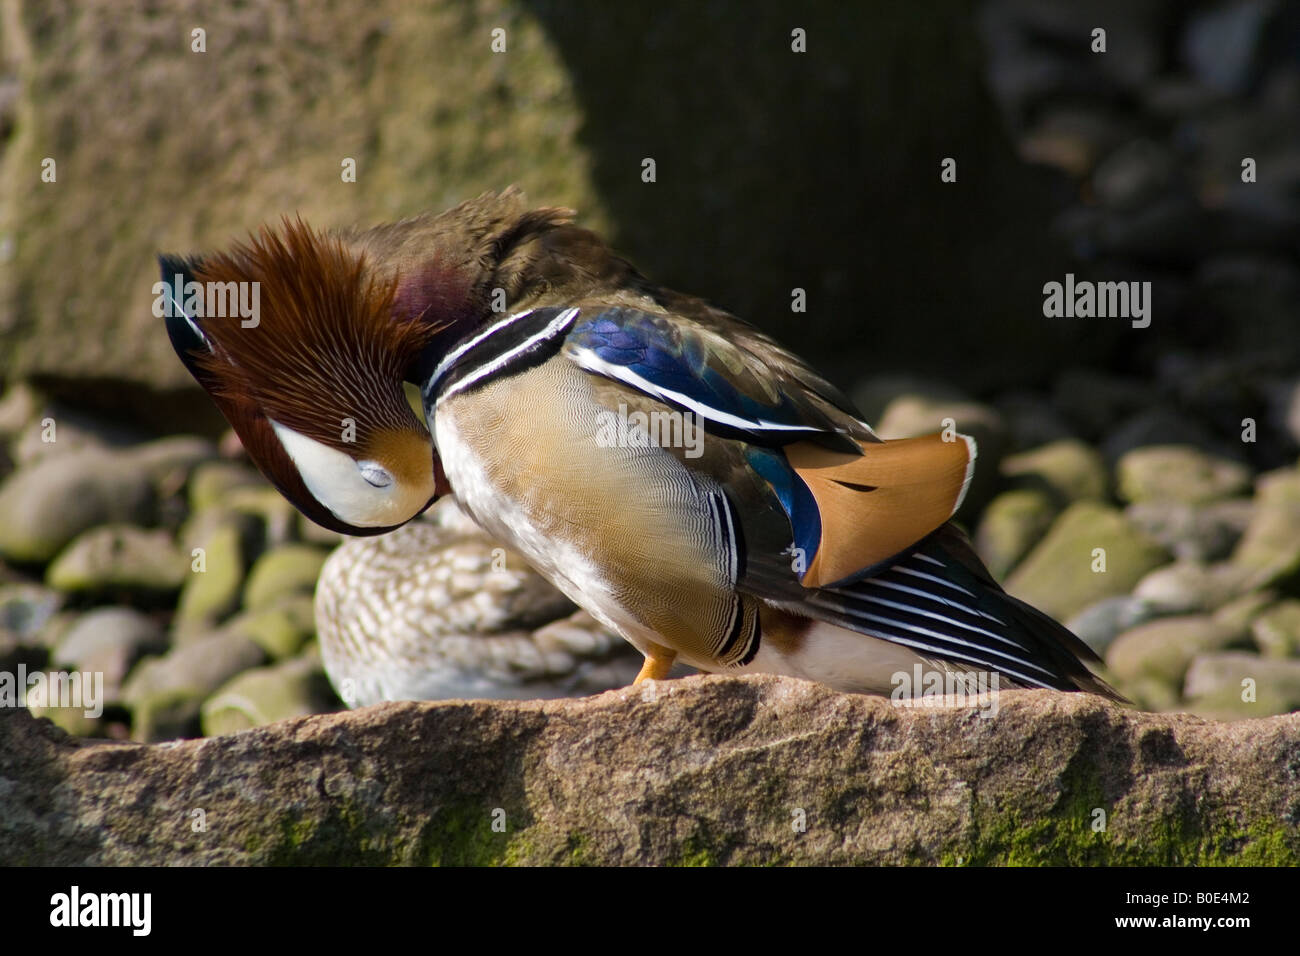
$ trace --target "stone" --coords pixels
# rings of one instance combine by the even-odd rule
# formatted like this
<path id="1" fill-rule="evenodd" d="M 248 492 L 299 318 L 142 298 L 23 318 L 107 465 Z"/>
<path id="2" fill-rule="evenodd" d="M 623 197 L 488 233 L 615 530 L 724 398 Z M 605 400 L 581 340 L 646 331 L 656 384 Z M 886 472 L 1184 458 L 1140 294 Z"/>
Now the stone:
<path id="1" fill-rule="evenodd" d="M 1129 523 L 1168 550 L 1179 560 L 1210 562 L 1227 558 L 1241 538 L 1254 513 L 1254 502 L 1248 499 L 1229 499 L 1195 507 L 1173 500 L 1152 500 L 1129 505 L 1123 512 Z"/>
<path id="2" fill-rule="evenodd" d="M 60 609 L 64 600 L 63 596 L 54 590 L 30 583 L 15 582 L 0 585 L 0 632 L 12 633 L 25 642 L 35 642 L 41 631 Z"/>
<path id="3" fill-rule="evenodd" d="M 1099 503 L 1084 501 L 1072 505 L 1057 518 L 1046 536 L 1024 559 L 1006 581 L 1005 587 L 1011 593 L 1059 620 L 1064 620 L 1085 607 L 1107 597 L 1128 594 L 1145 573 L 1168 562 L 1169 556 L 1166 551 L 1128 525 L 1119 511 Z M 1105 571 L 1095 570 L 1103 559 Z"/>
<path id="4" fill-rule="evenodd" d="M 791 20 L 785 11 L 726 0 L 705 17 L 695 8 L 630 4 L 594 17 L 496 0 L 425 6 L 398 0 L 355 0 L 281 10 L 264 4 L 208 11 L 206 61 L 191 53 L 184 0 L 158 0 L 153 14 L 124 17 L 119 10 L 22 4 L 5 20 L 6 76 L 20 77 L 14 109 L 22 133 L 5 139 L 5 268 L 0 274 L 0 379 L 51 378 L 67 389 L 106 379 L 108 399 L 143 403 L 178 429 L 191 429 L 201 396 L 152 313 L 157 252 L 214 249 L 294 210 L 316 227 L 397 220 L 518 182 L 538 204 L 577 208 L 583 225 L 611 236 L 644 273 L 723 304 L 808 354 L 861 369 L 862 264 L 871 262 L 873 315 L 906 316 L 872 341 L 872 363 L 888 369 L 924 356 L 938 376 L 953 371 L 998 382 L 1030 375 L 1080 348 L 1078 336 L 1022 308 L 1047 275 L 1058 275 L 1062 252 L 1042 236 L 1056 203 L 1051 182 L 1026 172 L 1005 135 L 983 82 L 983 58 L 968 7 L 902 8 L 884 18 L 865 8 L 810 7 L 800 14 L 812 54 L 791 54 Z M 897 184 L 936 156 L 931 137 L 898 136 L 898 111 L 942 131 L 945 155 L 970 157 L 979 170 L 979 190 L 900 191 Z M 660 172 L 719 170 L 693 197 L 656 197 L 638 175 L 613 175 L 646 129 L 670 129 L 653 154 Z M 895 112 L 864 108 L 887 76 L 922 77 L 893 99 Z M 50 150 L 59 158 L 57 185 L 35 190 L 33 173 Z M 857 154 L 872 156 L 873 172 L 847 191 L 821 188 L 858 172 Z M 157 97 L 104 79 L 132 75 L 144 62 Z M 916 292 L 916 261 L 948 279 Z M 791 310 L 792 271 L 807 290 L 808 312 Z M 491 55 L 492 29 L 509 27 L 509 53 Z M 357 160 L 357 188 L 339 182 L 344 156 Z M 779 101 L 786 123 L 772 123 L 766 107 Z M 727 35 L 729 55 L 717 56 L 716 37 Z M 87 124 L 86 116 L 113 117 L 113 123 Z"/>
<path id="5" fill-rule="evenodd" d="M 1051 405 L 1073 423 L 1083 436 L 1090 438 L 1108 433 L 1117 421 L 1151 406 L 1156 396 L 1150 385 L 1138 379 L 1085 368 L 1071 368 L 1063 371 L 1056 377 L 1051 400 Z"/>
<path id="6" fill-rule="evenodd" d="M 970 401 L 946 401 L 911 395 L 903 395 L 890 402 L 875 427 L 876 434 L 885 439 L 914 437 L 944 431 L 948 419 L 955 423 L 955 431 L 971 436 L 977 443 L 977 457 L 975 469 L 965 500 L 957 513 L 957 519 L 968 521 L 976 517 L 995 492 L 999 484 L 998 468 L 1007 446 L 1007 433 L 1005 424 L 996 410 L 990 406 Z"/>
<path id="7" fill-rule="evenodd" d="M 1140 208 L 1143 204 L 1166 189 L 1174 179 L 1177 167 L 1167 147 L 1149 139 L 1134 139 L 1112 152 L 1098 165 L 1093 174 L 1092 183 L 1098 198 L 1104 205 L 1121 210 Z"/>
<path id="8" fill-rule="evenodd" d="M 908 397 L 928 403 L 961 403 L 971 401 L 970 396 L 950 382 L 905 373 L 875 375 L 858 382 L 851 391 L 851 398 L 867 423 L 877 428 L 883 419 L 887 409 L 897 399 Z M 936 426 L 932 431 L 941 430 Z"/>
<path id="9" fill-rule="evenodd" d="M 136 468 L 128 457 L 94 449 L 51 457 L 16 471 L 0 486 L 0 555 L 18 562 L 47 563 L 75 537 L 92 527 L 111 522 L 148 523 L 153 506 L 153 488 L 148 476 Z"/>
<path id="10" fill-rule="evenodd" d="M 1277 601 L 1277 593 L 1270 591 L 1252 591 L 1228 602 L 1213 613 L 1214 620 L 1237 633 L 1247 633 L 1256 617 Z"/>
<path id="11" fill-rule="evenodd" d="M 1256 482 L 1255 508 L 1249 524 L 1232 556 L 1234 562 L 1256 572 L 1255 587 L 1266 587 L 1286 583 L 1300 575 L 1300 471 L 1290 468 L 1263 474 Z"/>
<path id="12" fill-rule="evenodd" d="M 1228 457 L 1226 444 L 1215 437 L 1211 431 L 1197 420 L 1189 417 L 1183 411 L 1159 406 L 1140 411 L 1111 426 L 1106 432 L 1101 444 L 1101 452 L 1109 461 L 1117 461 L 1126 453 L 1139 448 L 1150 446 L 1188 445 L 1214 452 L 1222 457 Z"/>
<path id="13" fill-rule="evenodd" d="M 182 585 L 174 625 L 179 635 L 201 631 L 235 611 L 240 602 L 245 569 L 240 528 L 233 520 L 215 525 L 194 547 L 202 549 L 200 557 L 193 554 L 193 547 L 183 553 L 190 556 L 186 576 Z M 196 562 L 202 557 L 201 569 L 196 571 Z"/>
<path id="14" fill-rule="evenodd" d="M 1133 596 L 1124 595 L 1100 600 L 1078 612 L 1066 621 L 1066 627 L 1102 657 L 1118 635 L 1158 616 L 1156 608 L 1149 602 Z"/>
<path id="15" fill-rule="evenodd" d="M 1061 506 L 1080 501 L 1104 501 L 1108 498 L 1109 478 L 1105 463 L 1100 454 L 1090 446 L 1076 439 L 1062 439 L 1037 448 L 1007 457 L 1002 463 L 1001 471 L 1015 486 L 1038 488 L 1049 492 Z"/>
<path id="16" fill-rule="evenodd" d="M 23 382 L 16 382 L 5 390 L 4 394 L 0 398 L 0 439 L 7 440 L 19 433 L 31 422 L 38 419 L 46 400 L 30 385 Z"/>
<path id="17" fill-rule="evenodd" d="M 1033 449 L 1059 440 L 1074 437 L 1072 428 L 1044 395 L 1028 391 L 1013 391 L 999 396 L 994 404 L 1007 424 L 1011 448 L 1018 450 Z"/>
<path id="18" fill-rule="evenodd" d="M 128 456 L 136 466 L 148 474 L 158 488 L 160 496 L 175 493 L 182 488 L 193 471 L 199 464 L 215 457 L 217 453 L 215 444 L 210 440 L 194 436 L 179 435 L 159 439 L 135 446 L 129 450 Z"/>
<path id="19" fill-rule="evenodd" d="M 260 556 L 250 570 L 244 591 L 244 606 L 249 609 L 257 609 L 266 606 L 279 598 L 296 592 L 310 594 L 313 590 L 328 553 L 318 548 L 306 545 L 290 544 L 275 548 Z"/>
<path id="20" fill-rule="evenodd" d="M 258 644 L 272 661 L 280 661 L 298 654 L 315 632 L 313 598 L 308 594 L 295 594 L 289 593 L 276 598 L 270 603 L 236 615 L 223 625 L 222 631 L 243 634 Z"/>
<path id="21" fill-rule="evenodd" d="M 201 865 L 585 864 L 590 865 L 1104 865 L 1123 866 L 1300 865 L 1294 756 L 1300 748 L 1300 714 L 1223 725 L 1184 715 L 1142 713 L 1087 694 L 1003 691 L 996 719 L 981 719 L 968 706 L 895 707 L 885 698 L 841 694 L 794 678 L 704 676 L 657 682 L 653 697 L 641 686 L 578 700 L 405 702 L 299 718 L 224 736 L 158 745 L 81 743 L 20 711 L 0 711 L 0 772 L 7 810 L 0 817 L 0 865 L 116 866 Z M 176 823 L 203 807 L 210 825 L 202 833 Z M 1105 831 L 1092 829 L 1096 807 L 1108 809 Z"/>
<path id="22" fill-rule="evenodd" d="M 1239 595 L 1250 577 L 1250 572 L 1237 565 L 1226 562 L 1209 565 L 1191 561 L 1181 561 L 1156 569 L 1144 576 L 1132 592 L 1134 597 L 1147 602 L 1160 614 L 1182 614 L 1213 611 Z"/>
<path id="23" fill-rule="evenodd" d="M 203 734 L 209 736 L 232 733 L 284 720 L 338 709 L 337 701 L 319 661 L 308 658 L 295 658 L 276 665 L 258 668 L 241 673 L 220 688 L 202 704 L 201 715 Z"/>
<path id="24" fill-rule="evenodd" d="M 1246 637 L 1206 615 L 1185 615 L 1158 619 L 1121 634 L 1110 647 L 1106 657 L 1107 668 L 1122 687 L 1143 678 L 1154 679 L 1172 687 L 1179 687 L 1193 659 L 1201 654 L 1246 645 Z"/>
<path id="25" fill-rule="evenodd" d="M 120 591 L 148 595 L 160 595 L 179 591 L 188 571 L 188 563 L 165 530 L 152 531 L 125 524 L 111 524 L 87 531 L 72 542 L 47 569 L 46 582 L 50 588 L 66 593 L 100 594 Z"/>
<path id="26" fill-rule="evenodd" d="M 126 453 L 130 445 L 143 441 L 147 436 L 143 430 L 133 426 L 105 420 L 90 412 L 84 407 L 59 400 L 44 402 L 38 412 L 13 439 L 10 447 L 15 461 L 20 465 L 31 465 L 47 458 L 85 451 L 94 451 Z"/>
<path id="27" fill-rule="evenodd" d="M 125 607 L 104 607 L 80 615 L 56 646 L 52 655 L 52 663 L 57 667 L 103 674 L 104 704 L 110 706 L 122 703 L 122 686 L 132 667 L 144 656 L 160 654 L 166 650 L 166 639 L 162 629 L 153 619 L 138 611 Z"/>
<path id="28" fill-rule="evenodd" d="M 1195 660 L 1188 671 L 1184 687 L 1184 695 L 1191 711 L 1211 718 L 1229 720 L 1285 713 L 1300 709 L 1300 661 L 1261 657 L 1250 653 L 1236 652 L 1202 655 Z"/>
<path id="29" fill-rule="evenodd" d="M 1251 631 L 1256 645 L 1265 657 L 1276 658 L 1300 658 L 1300 600 L 1287 599 L 1259 613 L 1250 623 Z"/>
<path id="30" fill-rule="evenodd" d="M 174 648 L 163 656 L 143 661 L 132 671 L 123 689 L 123 700 L 132 713 L 132 740 L 145 741 L 198 735 L 201 703 L 218 688 L 239 673 L 261 665 L 267 659 L 260 647 L 246 636 L 236 633 L 217 633 Z"/>
<path id="31" fill-rule="evenodd" d="M 974 541 L 976 549 L 995 578 L 1001 582 L 1021 559 L 1043 537 L 1059 510 L 1052 496 L 1039 489 L 1024 488 L 1003 492 L 992 500 L 985 509 L 976 530 Z"/>
<path id="32" fill-rule="evenodd" d="M 1163 445 L 1138 448 L 1123 455 L 1117 465 L 1119 497 L 1128 502 L 1171 500 L 1191 505 L 1197 505 L 1240 495 L 1250 491 L 1252 475 L 1249 467 L 1238 462 L 1217 457 L 1188 446 Z"/>
<path id="33" fill-rule="evenodd" d="M 219 460 L 205 462 L 197 466 L 191 474 L 188 485 L 188 499 L 191 512 L 198 513 L 221 504 L 232 491 L 247 488 L 265 488 L 266 482 L 256 470 L 244 464 Z"/>
<path id="34" fill-rule="evenodd" d="M 257 519 L 261 523 L 264 546 L 270 550 L 293 541 L 298 513 L 292 504 L 274 488 L 262 481 L 261 485 L 234 489 L 221 500 L 224 507 Z"/>

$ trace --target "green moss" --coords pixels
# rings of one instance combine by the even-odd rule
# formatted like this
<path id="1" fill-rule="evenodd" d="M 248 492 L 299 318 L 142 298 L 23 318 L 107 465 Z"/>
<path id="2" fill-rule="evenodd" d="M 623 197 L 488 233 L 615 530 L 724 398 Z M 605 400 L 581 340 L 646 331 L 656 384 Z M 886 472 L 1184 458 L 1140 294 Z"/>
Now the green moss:
<path id="1" fill-rule="evenodd" d="M 1295 866 L 1300 860 L 1300 834 L 1279 820 L 1275 826 L 1258 819 L 1244 829 L 1228 823 L 1207 826 L 1207 817 L 1217 817 L 1226 811 L 1216 808 L 1198 808 L 1192 799 L 1182 801 L 1142 829 L 1139 837 L 1123 840 L 1115 839 L 1113 827 L 1099 832 L 1092 830 L 1093 811 L 1100 806 L 1113 818 L 1113 809 L 1104 799 L 1098 769 L 1089 761 L 1075 760 L 1062 777 L 1060 798 L 1047 814 L 1032 818 L 983 803 L 972 793 L 973 826 L 969 841 L 945 849 L 940 860 L 941 865 L 1202 866 Z"/>

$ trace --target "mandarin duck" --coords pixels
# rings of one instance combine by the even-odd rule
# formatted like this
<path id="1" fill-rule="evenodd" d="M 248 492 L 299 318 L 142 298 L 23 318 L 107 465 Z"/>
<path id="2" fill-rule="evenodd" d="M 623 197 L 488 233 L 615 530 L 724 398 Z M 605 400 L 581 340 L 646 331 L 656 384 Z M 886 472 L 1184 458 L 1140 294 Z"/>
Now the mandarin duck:
<path id="1" fill-rule="evenodd" d="M 390 700 L 429 700 L 459 698 L 521 699 L 587 695 L 627 685 L 638 673 L 635 650 L 574 605 L 519 557 L 499 546 L 459 509 L 455 497 L 446 497 L 417 518 L 386 535 L 350 538 L 334 550 L 321 569 L 315 595 L 315 621 L 323 665 L 341 699 L 352 708 Z"/>
<path id="2" fill-rule="evenodd" d="M 976 445 L 958 433 L 884 442 L 845 396 L 805 362 L 754 327 L 704 301 L 654 284 L 560 208 L 529 209 L 515 189 L 391 225 L 323 233 L 289 218 L 221 254 L 161 258 L 164 282 L 177 290 L 258 282 L 260 309 L 255 319 L 203 313 L 203 295 L 169 296 L 165 324 L 178 355 L 219 406 L 263 474 L 309 518 L 345 534 L 379 534 L 405 523 L 447 493 L 492 537 L 515 550 L 574 603 L 636 647 L 645 660 L 635 681 L 664 678 L 676 661 L 707 672 L 780 674 L 818 681 L 840 690 L 890 695 L 904 674 L 994 675 L 1000 686 L 1116 693 L 1087 667 L 1097 656 L 1062 625 L 1002 590 L 952 520 L 974 471 Z M 404 381 L 421 391 L 424 423 L 405 400 Z"/>

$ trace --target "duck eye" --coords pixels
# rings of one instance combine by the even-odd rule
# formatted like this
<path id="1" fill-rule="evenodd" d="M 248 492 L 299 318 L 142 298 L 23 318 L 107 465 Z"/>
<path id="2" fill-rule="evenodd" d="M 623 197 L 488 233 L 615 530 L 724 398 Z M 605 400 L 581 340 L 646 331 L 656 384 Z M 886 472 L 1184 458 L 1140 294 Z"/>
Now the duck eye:
<path id="1" fill-rule="evenodd" d="M 378 488 L 385 488 L 391 485 L 393 481 L 392 475 L 375 461 L 359 461 L 357 466 L 363 478 L 371 485 Z"/>

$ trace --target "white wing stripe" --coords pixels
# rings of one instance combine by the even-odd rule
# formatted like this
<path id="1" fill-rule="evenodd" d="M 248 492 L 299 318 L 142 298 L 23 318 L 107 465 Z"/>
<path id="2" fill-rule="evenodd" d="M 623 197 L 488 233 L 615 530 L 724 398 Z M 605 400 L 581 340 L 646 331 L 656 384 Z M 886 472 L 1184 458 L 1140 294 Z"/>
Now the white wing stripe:
<path id="1" fill-rule="evenodd" d="M 571 350 L 570 357 L 580 367 L 588 371 L 621 381 L 651 396 L 669 403 L 685 407 L 717 423 L 741 429 L 821 432 L 825 430 L 814 426 L 804 426 L 776 423 L 761 419 L 749 419 L 715 409 L 674 390 L 666 389 L 656 385 L 625 366 L 615 365 L 602 359 L 590 349 L 580 348 Z"/>

